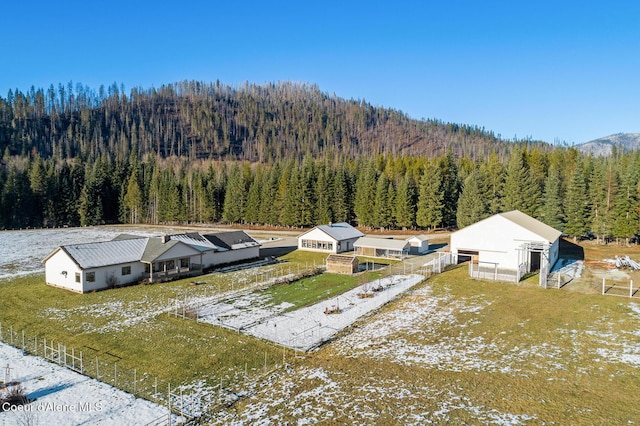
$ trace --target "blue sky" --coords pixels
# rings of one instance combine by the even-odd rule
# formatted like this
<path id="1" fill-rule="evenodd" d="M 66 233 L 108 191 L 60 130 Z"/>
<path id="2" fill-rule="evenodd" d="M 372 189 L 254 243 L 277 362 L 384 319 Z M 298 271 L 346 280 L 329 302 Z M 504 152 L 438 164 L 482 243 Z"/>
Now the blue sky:
<path id="1" fill-rule="evenodd" d="M 553 142 L 580 143 L 619 132 L 640 132 L 640 2 L 632 1 L 436 1 L 248 1 L 72 1 L 26 1 L 4 1 L 0 7 L 0 52 L 0 96 L 5 97 L 9 89 L 27 90 L 72 81 L 97 89 L 101 84 L 123 83 L 127 92 L 133 87 L 151 87 L 182 80 L 219 81 L 232 85 L 286 81 L 315 83 L 325 92 L 347 98 L 363 99 L 377 106 L 396 108 L 415 118 L 431 118 L 483 127 L 507 138 L 526 137 Z"/>

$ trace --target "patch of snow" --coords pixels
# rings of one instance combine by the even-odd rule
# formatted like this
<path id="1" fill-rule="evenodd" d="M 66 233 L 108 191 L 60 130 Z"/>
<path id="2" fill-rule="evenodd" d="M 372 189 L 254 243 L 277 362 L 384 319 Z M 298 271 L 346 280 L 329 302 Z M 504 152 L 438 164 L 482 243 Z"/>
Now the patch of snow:
<path id="1" fill-rule="evenodd" d="M 164 416 L 166 423 L 169 413 L 168 409 L 152 402 L 135 397 L 111 386 L 46 361 L 41 358 L 29 355 L 23 355 L 22 351 L 4 344 L 0 342 L 0 367 L 10 366 L 11 381 L 19 382 L 32 402 L 23 407 L 23 411 L 17 410 L 0 412 L 0 424 L 47 424 L 66 425 L 89 424 L 114 425 L 150 423 Z M 172 415 L 172 423 L 185 419 Z"/>
<path id="2" fill-rule="evenodd" d="M 409 275 L 397 275 L 381 279 L 369 284 L 382 286 L 383 291 L 373 293 L 373 297 L 361 298 L 357 295 L 363 291 L 363 287 L 358 287 L 327 301 L 320 302 L 312 306 L 290 312 L 282 313 L 291 305 L 283 304 L 275 306 L 268 303 L 269 295 L 253 293 L 230 301 L 212 304 L 198 310 L 200 321 L 233 328 L 249 334 L 275 342 L 281 345 L 300 350 L 308 350 L 326 341 L 343 329 L 352 324 L 359 318 L 376 309 L 423 280 L 423 275 L 411 274 Z M 336 307 L 340 313 L 327 314 L 325 310 Z"/>

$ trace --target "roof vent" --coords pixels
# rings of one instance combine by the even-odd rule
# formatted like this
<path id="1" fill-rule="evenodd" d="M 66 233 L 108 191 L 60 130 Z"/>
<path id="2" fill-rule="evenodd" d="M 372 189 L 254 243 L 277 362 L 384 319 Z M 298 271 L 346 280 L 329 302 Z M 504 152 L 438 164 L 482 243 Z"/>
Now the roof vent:
<path id="1" fill-rule="evenodd" d="M 161 238 L 161 242 L 164 244 L 168 242 L 169 240 L 170 242 L 170 235 L 163 235 Z"/>

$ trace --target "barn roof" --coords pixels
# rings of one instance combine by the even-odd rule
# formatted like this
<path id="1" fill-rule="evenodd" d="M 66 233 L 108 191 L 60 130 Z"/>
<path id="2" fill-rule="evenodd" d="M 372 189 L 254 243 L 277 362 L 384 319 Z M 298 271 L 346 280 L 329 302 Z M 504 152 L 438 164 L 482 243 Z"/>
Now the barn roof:
<path id="1" fill-rule="evenodd" d="M 499 213 L 500 216 L 542 237 L 549 242 L 553 242 L 559 238 L 561 234 L 561 232 L 526 214 L 518 210 L 514 210 L 509 212 Z"/>
<path id="2" fill-rule="evenodd" d="M 402 250 L 406 248 L 409 244 L 406 240 L 399 240 L 384 238 L 364 237 L 360 237 L 354 244 L 354 246 L 361 247 L 378 248 L 396 250 Z"/>

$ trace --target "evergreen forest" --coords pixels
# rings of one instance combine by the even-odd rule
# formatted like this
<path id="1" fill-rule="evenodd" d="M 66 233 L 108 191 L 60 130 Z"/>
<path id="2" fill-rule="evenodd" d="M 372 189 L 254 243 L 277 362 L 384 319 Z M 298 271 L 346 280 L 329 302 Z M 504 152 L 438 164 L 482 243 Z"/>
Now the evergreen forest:
<path id="1" fill-rule="evenodd" d="M 13 229 L 125 223 L 177 224 L 220 223 L 297 227 L 345 221 L 367 228 L 424 229 L 463 227 L 498 212 L 518 209 L 574 237 L 592 233 L 600 237 L 628 238 L 639 232 L 640 198 L 640 153 L 616 151 L 609 157 L 587 156 L 572 147 L 550 145 L 529 140 L 505 140 L 481 128 L 422 119 L 413 120 L 400 111 L 372 106 L 364 101 L 346 100 L 320 92 L 316 86 L 288 83 L 234 87 L 214 83 L 184 82 L 149 90 L 133 89 L 128 95 L 117 84 L 94 91 L 81 85 L 50 86 L 48 90 L 12 91 L 0 103 L 0 229 Z"/>

